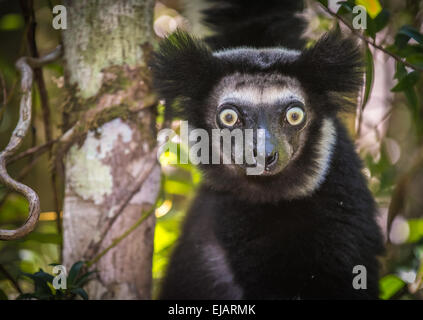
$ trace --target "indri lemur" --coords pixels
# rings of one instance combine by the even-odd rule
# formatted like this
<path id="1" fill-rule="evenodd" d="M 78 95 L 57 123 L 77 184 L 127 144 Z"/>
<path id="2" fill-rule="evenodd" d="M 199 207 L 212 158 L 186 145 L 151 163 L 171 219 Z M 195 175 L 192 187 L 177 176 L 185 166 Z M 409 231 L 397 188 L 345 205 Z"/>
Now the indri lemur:
<path id="1" fill-rule="evenodd" d="M 337 117 L 339 111 L 354 110 L 354 100 L 362 84 L 361 50 L 355 40 L 333 32 L 326 34 L 312 47 L 306 49 L 301 38 L 305 23 L 297 14 L 304 5 L 298 0 L 247 1 L 243 0 L 208 0 L 210 7 L 204 11 L 205 21 L 215 33 L 202 42 L 179 30 L 163 41 L 152 62 L 154 84 L 158 93 L 178 116 L 189 121 L 189 125 L 209 131 L 216 128 L 265 129 L 265 171 L 259 176 L 247 175 L 243 165 L 203 164 L 204 181 L 188 213 L 179 242 L 173 253 L 161 292 L 161 299 L 372 299 L 378 297 L 378 257 L 383 251 L 382 234 L 376 222 L 376 206 L 361 171 L 362 166 L 344 126 Z M 367 270 L 367 289 L 355 290 L 352 285 L 355 265 L 364 265 Z"/>

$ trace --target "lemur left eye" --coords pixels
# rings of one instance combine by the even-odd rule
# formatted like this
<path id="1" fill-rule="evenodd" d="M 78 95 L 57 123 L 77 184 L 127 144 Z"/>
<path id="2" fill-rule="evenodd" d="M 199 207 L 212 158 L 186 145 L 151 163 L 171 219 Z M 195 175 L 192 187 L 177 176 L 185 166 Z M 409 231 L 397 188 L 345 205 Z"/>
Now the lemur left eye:
<path id="1" fill-rule="evenodd" d="M 303 109 L 299 107 L 291 107 L 286 113 L 286 119 L 290 125 L 296 126 L 302 123 L 305 115 Z"/>
<path id="2" fill-rule="evenodd" d="M 232 109 L 231 109 L 227 108 L 229 109 L 224 109 L 220 112 L 219 117 L 220 122 L 225 126 L 228 127 L 232 127 L 236 124 L 238 120 L 238 116 L 237 112 Z"/>

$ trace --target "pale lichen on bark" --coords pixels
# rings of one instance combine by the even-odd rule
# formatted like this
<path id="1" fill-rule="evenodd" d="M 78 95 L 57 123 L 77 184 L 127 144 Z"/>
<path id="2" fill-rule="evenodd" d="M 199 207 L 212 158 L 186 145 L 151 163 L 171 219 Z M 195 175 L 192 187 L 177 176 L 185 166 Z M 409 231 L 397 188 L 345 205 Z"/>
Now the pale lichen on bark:
<path id="1" fill-rule="evenodd" d="M 75 43 L 75 46 L 67 46 L 64 56 L 67 64 L 74 67 L 73 71 L 68 73 L 68 84 L 78 84 L 78 94 L 85 99 L 96 95 L 101 87 L 103 75 L 102 70 L 110 66 L 127 64 L 132 67 L 143 63 L 144 56 L 142 44 L 150 42 L 154 33 L 152 28 L 154 1 L 148 0 L 141 1 L 137 0 L 131 0 L 117 1 L 113 0 L 91 1 L 79 1 L 67 0 L 63 3 L 68 9 L 68 32 L 63 32 L 63 39 L 65 43 Z"/>
<path id="2" fill-rule="evenodd" d="M 66 164 L 66 168 L 69 178 L 68 182 L 77 195 L 86 200 L 92 200 L 97 206 L 103 203 L 104 197 L 111 194 L 113 190 L 113 181 L 112 170 L 109 164 L 102 163 L 102 159 L 105 159 L 108 153 L 112 152 L 118 139 L 125 143 L 130 143 L 132 138 L 132 131 L 128 124 L 124 123 L 119 117 L 103 125 L 97 132 L 91 131 L 88 134 L 82 146 L 73 145 L 68 153 Z M 126 155 L 131 151 L 127 148 L 125 151 Z M 98 138 L 95 134 L 99 134 Z"/>

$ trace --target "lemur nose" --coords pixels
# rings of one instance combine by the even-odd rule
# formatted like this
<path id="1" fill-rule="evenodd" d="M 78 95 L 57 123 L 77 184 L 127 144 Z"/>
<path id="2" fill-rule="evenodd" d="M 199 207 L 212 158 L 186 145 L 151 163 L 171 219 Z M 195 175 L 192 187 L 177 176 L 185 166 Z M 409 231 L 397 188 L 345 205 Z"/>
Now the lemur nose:
<path id="1" fill-rule="evenodd" d="M 275 151 L 267 154 L 266 153 L 265 164 L 265 169 L 266 171 L 270 171 L 275 165 L 277 162 L 279 156 L 278 152 Z"/>

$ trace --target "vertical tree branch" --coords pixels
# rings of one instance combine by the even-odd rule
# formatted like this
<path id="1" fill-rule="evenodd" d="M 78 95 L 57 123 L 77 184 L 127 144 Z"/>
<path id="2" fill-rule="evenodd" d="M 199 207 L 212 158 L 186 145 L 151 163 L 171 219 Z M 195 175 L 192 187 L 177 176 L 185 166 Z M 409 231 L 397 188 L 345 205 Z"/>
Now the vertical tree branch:
<path id="1" fill-rule="evenodd" d="M 45 139 L 47 144 L 52 141 L 51 122 L 49 100 L 42 69 L 41 67 L 36 67 L 34 70 L 34 78 L 38 88 L 40 96 L 42 113 L 43 117 Z M 36 41 L 35 42 L 36 27 L 37 26 L 34 9 L 33 0 L 25 1 L 27 0 L 20 0 L 21 6 L 26 23 L 28 27 L 27 36 L 28 49 L 31 57 L 38 58 L 39 54 Z M 56 216 L 56 224 L 59 235 L 62 233 L 59 199 L 57 189 L 57 180 L 56 171 L 54 167 L 50 174 L 51 185 Z M 50 146 L 49 155 L 50 161 L 52 157 L 52 146 Z"/>

